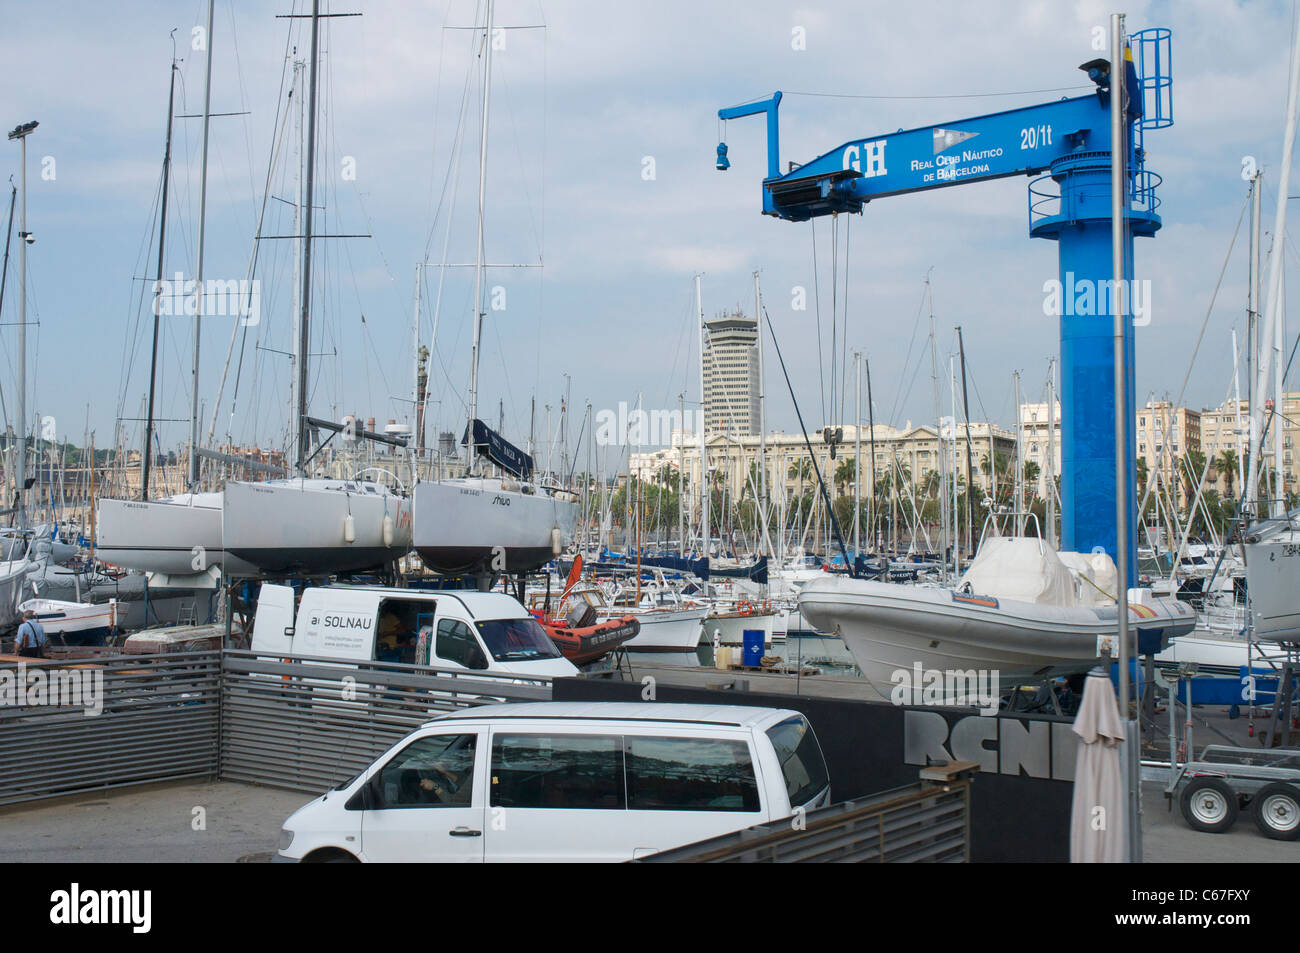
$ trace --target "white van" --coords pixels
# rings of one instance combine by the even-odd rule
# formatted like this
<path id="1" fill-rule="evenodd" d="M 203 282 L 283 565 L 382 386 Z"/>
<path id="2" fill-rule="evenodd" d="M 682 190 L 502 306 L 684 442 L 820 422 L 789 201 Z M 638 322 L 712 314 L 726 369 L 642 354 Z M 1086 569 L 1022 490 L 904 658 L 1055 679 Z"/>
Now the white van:
<path id="1" fill-rule="evenodd" d="M 516 599 L 505 594 L 470 591 L 435 591 L 340 585 L 305 588 L 295 608 L 294 590 L 290 586 L 263 584 L 259 595 L 251 646 L 252 651 L 278 656 L 303 656 L 351 662 L 386 661 L 515 676 L 558 677 L 577 675 L 578 669 L 561 655 L 542 627 Z"/>
<path id="2" fill-rule="evenodd" d="M 820 746 L 805 716 L 793 710 L 716 705 L 594 702 L 491 705 L 461 710 L 428 722 L 390 749 L 356 777 L 304 806 L 285 822 L 276 859 L 283 862 L 418 862 L 625 861 L 793 815 L 829 803 L 829 779 Z"/>

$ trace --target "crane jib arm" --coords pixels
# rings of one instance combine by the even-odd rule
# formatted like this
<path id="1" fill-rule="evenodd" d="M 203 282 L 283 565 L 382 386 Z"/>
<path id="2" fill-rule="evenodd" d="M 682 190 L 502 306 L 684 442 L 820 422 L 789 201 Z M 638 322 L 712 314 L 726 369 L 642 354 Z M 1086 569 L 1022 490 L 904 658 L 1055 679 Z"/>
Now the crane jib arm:
<path id="1" fill-rule="evenodd" d="M 1108 93 L 1098 93 L 851 141 L 780 176 L 764 179 L 764 213 L 794 221 L 837 212 L 858 212 L 870 199 L 1016 175 L 1036 175 L 1047 170 L 1053 161 L 1075 152 L 1103 152 L 1110 149 Z"/>

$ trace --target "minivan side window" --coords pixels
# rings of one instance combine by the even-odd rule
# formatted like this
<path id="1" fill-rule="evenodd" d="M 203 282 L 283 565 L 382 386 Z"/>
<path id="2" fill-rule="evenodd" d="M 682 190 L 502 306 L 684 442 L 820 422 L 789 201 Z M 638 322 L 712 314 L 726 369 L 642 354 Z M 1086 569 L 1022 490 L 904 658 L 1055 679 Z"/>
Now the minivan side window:
<path id="1" fill-rule="evenodd" d="M 817 739 L 806 719 L 800 715 L 781 722 L 768 730 L 767 734 L 776 752 L 792 808 L 797 807 L 814 799 L 825 789 L 829 782 L 827 768 Z"/>
<path id="2" fill-rule="evenodd" d="M 761 809 L 757 780 L 747 742 L 735 740 L 670 737 L 626 737 L 625 747 L 628 808 L 634 810 L 667 810 L 757 812 Z"/>
<path id="3" fill-rule="evenodd" d="M 622 738 L 618 736 L 565 734 L 493 734 L 489 805 L 518 808 L 620 810 L 625 807 Z"/>
<path id="4" fill-rule="evenodd" d="M 439 658 L 459 664 L 471 669 L 487 669 L 487 661 L 476 639 L 468 625 L 461 621 L 450 619 L 442 619 L 437 625 L 435 652 Z"/>
<path id="5" fill-rule="evenodd" d="M 385 764 L 374 781 L 378 803 L 371 805 L 377 809 L 432 807 L 448 806 L 459 807 L 469 806 L 472 800 L 476 734 L 440 734 L 420 738 L 405 747 Z"/>

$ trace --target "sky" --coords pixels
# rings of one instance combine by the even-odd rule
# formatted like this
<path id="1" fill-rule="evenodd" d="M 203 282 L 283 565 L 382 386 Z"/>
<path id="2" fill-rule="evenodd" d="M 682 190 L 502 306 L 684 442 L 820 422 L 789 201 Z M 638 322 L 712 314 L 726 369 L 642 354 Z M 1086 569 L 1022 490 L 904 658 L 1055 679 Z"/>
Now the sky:
<path id="1" fill-rule="evenodd" d="M 719 109 L 781 91 L 781 161 L 806 161 L 853 139 L 1087 93 L 1092 87 L 1077 65 L 1098 55 L 1091 40 L 1113 10 L 1098 2 L 721 3 L 500 0 L 492 77 L 484 209 L 487 314 L 482 337 L 478 414 L 522 446 L 533 431 L 542 457 L 566 390 L 571 396 L 570 443 L 576 445 L 584 407 L 670 409 L 699 400 L 694 275 L 701 277 L 705 316 L 738 307 L 752 315 L 755 271 L 806 424 L 852 419 L 853 381 L 828 398 L 832 360 L 858 349 L 870 363 L 876 422 L 919 423 L 936 417 L 927 338 L 933 307 L 943 413 L 950 413 L 948 367 L 962 325 L 974 419 L 1014 422 L 1013 373 L 1020 372 L 1022 400 L 1043 399 L 1049 359 L 1059 352 L 1057 320 L 1043 315 L 1044 283 L 1058 272 L 1055 243 L 1029 238 L 1026 179 L 1018 177 L 878 200 L 839 222 L 832 268 L 832 223 L 787 223 L 759 214 L 767 148 L 761 118 L 728 122 L 729 172 L 714 170 Z M 120 420 L 124 441 L 137 446 L 149 372 L 159 193 L 174 42 L 177 83 L 164 276 L 195 274 L 200 172 L 206 1 L 21 4 L 8 11 L 0 49 L 10 77 L 0 89 L 5 128 L 40 121 L 28 144 L 28 413 L 52 417 L 59 438 L 110 445 Z M 430 431 L 463 431 L 468 399 L 473 283 L 475 259 L 481 95 L 477 48 L 481 3 L 327 0 L 322 28 L 315 226 L 314 245 L 310 413 L 405 421 L 411 414 L 416 263 L 421 262 L 420 340 L 432 343 Z M 1137 242 L 1135 277 L 1152 281 L 1151 323 L 1137 331 L 1137 391 L 1199 407 L 1219 405 L 1232 388 L 1232 329 L 1243 333 L 1247 288 L 1244 155 L 1263 167 L 1264 232 L 1271 230 L 1279 181 L 1293 4 L 1189 1 L 1129 5 L 1128 31 L 1162 25 L 1173 29 L 1173 126 L 1147 134 L 1148 167 L 1160 174 L 1162 230 Z M 217 0 L 212 36 L 212 113 L 209 150 L 204 277 L 260 280 L 256 324 L 221 314 L 204 318 L 198 388 L 204 442 L 279 448 L 287 445 L 295 271 L 291 236 L 299 165 L 292 63 L 308 56 L 304 1 Z M 160 317 L 156 413 L 165 450 L 185 443 L 191 393 L 191 318 Z M 14 240 L 0 325 L 0 383 L 8 422 L 17 414 L 18 241 Z M 768 426 L 796 429 L 794 406 L 768 347 Z M 8 142 L 0 171 L 18 181 L 19 147 Z M 1298 258 L 1288 239 L 1287 272 Z"/>

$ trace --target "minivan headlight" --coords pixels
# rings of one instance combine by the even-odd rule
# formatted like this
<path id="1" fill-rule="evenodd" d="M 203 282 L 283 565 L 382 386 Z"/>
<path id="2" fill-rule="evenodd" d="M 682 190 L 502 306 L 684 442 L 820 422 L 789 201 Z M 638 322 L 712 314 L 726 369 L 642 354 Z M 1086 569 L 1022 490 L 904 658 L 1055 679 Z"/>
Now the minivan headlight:
<path id="1" fill-rule="evenodd" d="M 280 832 L 278 850 L 282 852 L 288 849 L 291 845 L 295 835 L 293 831 L 283 827 Z"/>

